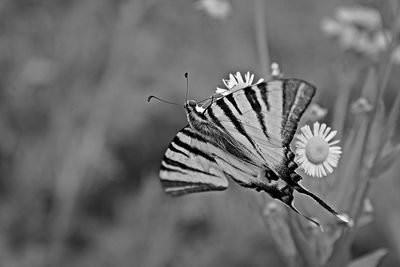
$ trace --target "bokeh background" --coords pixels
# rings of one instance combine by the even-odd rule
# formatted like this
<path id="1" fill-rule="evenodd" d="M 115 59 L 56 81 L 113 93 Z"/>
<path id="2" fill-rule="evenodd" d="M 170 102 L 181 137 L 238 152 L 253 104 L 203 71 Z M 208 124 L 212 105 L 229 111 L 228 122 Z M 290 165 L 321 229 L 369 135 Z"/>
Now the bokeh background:
<path id="1" fill-rule="evenodd" d="M 86 0 L 73 1 L 51 0 L 0 0 L 0 266 L 171 266 L 281 266 L 282 262 L 264 224 L 255 192 L 232 185 L 227 191 L 171 198 L 163 193 L 158 180 L 158 168 L 165 149 L 178 130 L 185 126 L 186 120 L 183 108 L 156 102 L 146 103 L 147 96 L 153 94 L 178 103 L 184 103 L 186 84 L 183 74 L 189 72 L 189 96 L 197 100 L 207 98 L 230 72 L 251 70 L 258 77 L 263 76 L 258 58 L 252 1 L 232 1 L 229 16 L 216 18 L 197 8 L 194 1 Z M 339 47 L 320 31 L 321 18 L 331 15 L 335 7 L 349 1 L 289 0 L 267 0 L 265 4 L 265 19 L 271 60 L 278 62 L 287 77 L 303 78 L 318 86 L 315 102 L 328 109 L 327 122 L 331 120 L 330 109 L 337 93 L 338 73 L 344 57 Z M 393 227 L 400 220 L 393 211 L 398 209 L 400 184 L 398 175 L 400 168 L 396 166 L 386 172 L 387 179 L 380 180 L 371 195 L 377 214 L 375 221 L 360 231 L 352 250 L 354 257 L 384 246 L 390 250 L 380 266 L 395 266 L 399 263 L 400 228 Z M 396 76 L 390 83 L 396 84 Z"/>

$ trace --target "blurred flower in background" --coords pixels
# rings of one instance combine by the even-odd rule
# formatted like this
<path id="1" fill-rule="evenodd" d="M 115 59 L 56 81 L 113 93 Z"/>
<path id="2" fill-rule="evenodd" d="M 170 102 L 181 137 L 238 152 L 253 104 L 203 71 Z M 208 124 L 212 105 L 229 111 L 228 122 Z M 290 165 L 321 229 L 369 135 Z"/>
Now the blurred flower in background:
<path id="1" fill-rule="evenodd" d="M 232 7 L 229 1 L 225 0 L 199 0 L 195 3 L 195 7 L 201 10 L 203 10 L 209 15 L 214 18 L 219 19 L 225 19 L 232 11 Z"/>
<path id="2" fill-rule="evenodd" d="M 356 114 L 361 113 L 363 113 L 371 111 L 373 107 L 372 106 L 370 102 L 364 97 L 359 97 L 353 104 L 352 102 L 351 108 L 351 112 Z"/>
<path id="3" fill-rule="evenodd" d="M 366 56 L 375 61 L 377 60 L 380 54 L 387 49 L 388 44 L 392 37 L 389 31 L 383 28 L 381 16 L 377 9 L 363 6 L 353 6 L 349 7 L 339 7 L 337 8 L 333 18 L 324 18 L 321 23 L 321 29 L 325 34 L 338 40 L 338 42 L 343 49 L 353 51 Z"/>
<path id="4" fill-rule="evenodd" d="M 303 118 L 306 122 L 308 120 L 314 122 L 322 119 L 327 115 L 328 111 L 327 109 L 320 106 L 319 104 L 315 103 L 311 103 L 305 112 L 304 116 L 303 114 Z"/>
<path id="5" fill-rule="evenodd" d="M 281 78 L 283 77 L 283 73 L 281 69 L 280 68 L 279 64 L 275 62 L 274 61 L 271 65 L 270 70 L 272 79 L 276 79 Z"/>

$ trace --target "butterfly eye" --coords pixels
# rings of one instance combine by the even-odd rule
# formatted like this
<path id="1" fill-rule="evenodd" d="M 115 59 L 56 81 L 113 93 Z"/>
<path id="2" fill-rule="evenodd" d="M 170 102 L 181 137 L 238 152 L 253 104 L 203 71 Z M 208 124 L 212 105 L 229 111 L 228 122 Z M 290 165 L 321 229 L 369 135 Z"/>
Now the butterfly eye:
<path id="1" fill-rule="evenodd" d="M 193 100 L 189 100 L 188 102 L 188 106 L 192 107 L 193 108 L 197 106 L 197 103 Z"/>

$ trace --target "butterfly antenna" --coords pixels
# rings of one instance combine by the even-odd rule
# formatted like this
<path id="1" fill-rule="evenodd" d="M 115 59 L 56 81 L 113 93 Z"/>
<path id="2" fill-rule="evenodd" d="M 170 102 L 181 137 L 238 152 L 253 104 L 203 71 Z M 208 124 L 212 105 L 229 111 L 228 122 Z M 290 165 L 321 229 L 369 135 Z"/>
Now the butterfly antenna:
<path id="1" fill-rule="evenodd" d="M 208 97 L 209 98 L 203 99 L 204 100 L 198 101 L 199 104 L 204 102 L 210 100 L 210 99 L 212 100 L 214 96 Z M 212 102 L 214 102 L 212 101 Z"/>
<path id="2" fill-rule="evenodd" d="M 176 103 L 165 100 L 153 95 L 151 95 L 147 98 L 147 102 L 150 102 L 153 98 L 165 103 L 174 105 L 181 106 L 181 105 Z"/>
<path id="3" fill-rule="evenodd" d="M 189 83 L 189 79 L 188 72 L 186 72 L 185 74 L 186 84 L 186 88 L 187 86 L 186 90 L 185 103 L 188 101 L 188 97 Z"/>

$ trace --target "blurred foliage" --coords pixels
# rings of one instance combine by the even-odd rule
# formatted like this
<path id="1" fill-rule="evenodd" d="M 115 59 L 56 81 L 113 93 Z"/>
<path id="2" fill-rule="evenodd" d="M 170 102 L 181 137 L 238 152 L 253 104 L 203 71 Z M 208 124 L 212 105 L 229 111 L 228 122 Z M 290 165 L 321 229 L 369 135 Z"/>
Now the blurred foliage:
<path id="1" fill-rule="evenodd" d="M 218 20 L 195 8 L 193 1 L 127 1 L 84 0 L 78 1 L 63 1 L 1 0 L 0 5 L 0 257 L 0 266 L 267 266 L 282 266 L 282 262 L 263 223 L 257 193 L 234 186 L 225 193 L 206 193 L 173 200 L 162 193 L 157 176 L 159 162 L 168 143 L 179 129 L 185 125 L 184 110 L 158 103 L 146 104 L 147 95 L 154 94 L 178 102 L 183 102 L 185 89 L 184 72 L 190 72 L 190 98 L 205 99 L 229 72 L 248 70 L 260 74 L 253 23 L 253 7 L 244 1 L 232 1 L 232 14 L 223 20 Z M 329 111 L 341 85 L 338 70 L 344 57 L 338 48 L 321 34 L 318 23 L 343 1 L 292 0 L 288 1 L 268 0 L 265 9 L 271 60 L 279 62 L 287 77 L 303 78 L 317 85 L 319 89 L 315 100 Z M 391 266 L 399 262 L 399 242 L 393 235 L 399 235 L 398 214 L 392 214 L 398 202 L 391 202 L 400 188 L 399 179 L 385 179 L 390 188 L 372 196 L 378 219 L 357 237 L 368 242 L 356 242 L 352 250 L 355 257 L 384 246 L 390 251 L 381 266 Z M 390 105 L 400 77 L 392 75 L 385 99 Z M 399 168 L 395 167 L 385 175 L 396 178 Z M 347 93 L 354 99 L 357 91 Z M 328 113 L 326 120 L 332 120 L 332 115 Z M 400 71 L 396 65 L 392 72 Z"/>

